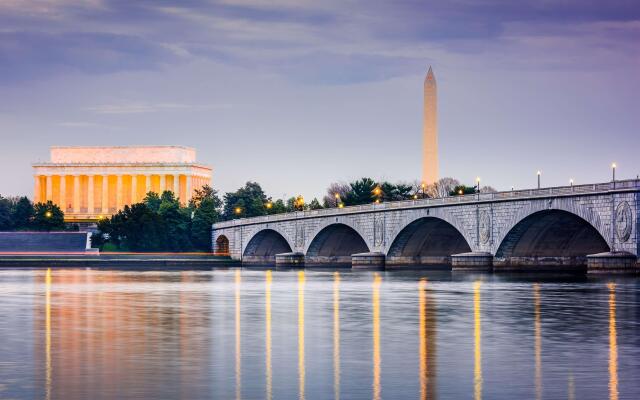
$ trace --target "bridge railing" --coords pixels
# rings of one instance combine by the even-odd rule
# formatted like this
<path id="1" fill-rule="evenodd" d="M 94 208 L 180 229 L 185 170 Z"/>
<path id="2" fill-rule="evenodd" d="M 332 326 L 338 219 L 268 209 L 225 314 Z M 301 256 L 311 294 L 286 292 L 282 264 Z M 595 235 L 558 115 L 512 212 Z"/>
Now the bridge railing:
<path id="1" fill-rule="evenodd" d="M 316 210 L 310 210 L 288 213 L 238 219 L 216 223 L 216 228 L 222 228 L 248 224 L 268 223 L 295 218 L 304 218 L 350 214 L 382 210 L 386 210 L 433 206 L 447 204 L 466 203 L 527 198 L 585 194 L 634 189 L 640 191 L 640 179 L 635 179 L 603 183 L 551 187 L 536 189 L 515 190 L 491 193 L 480 193 L 456 196 L 410 200 L 393 201 L 376 204 L 375 203 L 339 208 L 331 208 Z"/>

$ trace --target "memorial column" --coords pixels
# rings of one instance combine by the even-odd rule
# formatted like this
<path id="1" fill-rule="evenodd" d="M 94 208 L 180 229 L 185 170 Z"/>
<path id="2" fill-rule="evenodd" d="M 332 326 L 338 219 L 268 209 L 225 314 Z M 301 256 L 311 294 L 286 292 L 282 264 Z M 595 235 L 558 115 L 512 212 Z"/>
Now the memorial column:
<path id="1" fill-rule="evenodd" d="M 193 178 L 191 175 L 187 175 L 186 178 L 186 189 L 185 200 L 185 204 L 188 205 L 192 195 L 192 183 Z"/>
<path id="2" fill-rule="evenodd" d="M 159 194 L 162 194 L 166 189 L 166 176 L 163 172 L 160 176 L 160 187 Z"/>
<path id="3" fill-rule="evenodd" d="M 116 178 L 117 178 L 116 185 L 116 211 L 122 210 L 123 206 L 123 176 L 119 173 Z"/>
<path id="4" fill-rule="evenodd" d="M 178 174 L 174 174 L 173 177 L 173 191 L 176 198 L 179 198 L 180 196 L 180 175 Z"/>
<path id="5" fill-rule="evenodd" d="M 110 214 L 109 213 L 108 200 L 109 200 L 108 191 L 108 175 L 103 175 L 102 178 L 102 199 L 101 203 L 102 213 L 106 215 Z"/>
<path id="6" fill-rule="evenodd" d="M 94 202 L 94 175 L 89 175 L 88 177 L 87 190 L 87 213 L 89 214 L 93 214 L 94 212 L 95 207 Z"/>
<path id="7" fill-rule="evenodd" d="M 46 181 L 46 185 L 45 200 L 47 201 L 51 201 L 52 199 L 52 175 L 46 175 L 45 177 Z"/>
<path id="8" fill-rule="evenodd" d="M 75 175 L 73 176 L 74 180 L 73 201 L 73 205 L 72 203 L 74 213 L 80 213 L 80 177 L 79 175 Z"/>
<path id="9" fill-rule="evenodd" d="M 149 175 L 145 175 L 145 195 L 151 191 L 151 176 Z"/>
<path id="10" fill-rule="evenodd" d="M 137 175 L 131 175 L 131 204 L 134 204 L 138 202 L 138 198 L 137 181 Z"/>
<path id="11" fill-rule="evenodd" d="M 60 177 L 59 192 L 59 205 L 62 211 L 65 213 L 67 212 L 67 208 L 66 185 L 66 175 L 61 175 Z"/>
<path id="12" fill-rule="evenodd" d="M 34 187 L 34 193 L 33 200 L 34 204 L 40 202 L 41 192 L 41 179 L 40 175 L 35 175 L 34 178 L 35 178 Z"/>

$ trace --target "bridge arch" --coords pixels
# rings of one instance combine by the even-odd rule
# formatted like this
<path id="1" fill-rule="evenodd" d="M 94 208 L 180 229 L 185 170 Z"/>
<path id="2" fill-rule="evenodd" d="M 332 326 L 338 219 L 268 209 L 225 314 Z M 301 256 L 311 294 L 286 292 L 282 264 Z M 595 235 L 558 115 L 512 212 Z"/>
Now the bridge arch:
<path id="1" fill-rule="evenodd" d="M 263 228 L 252 234 L 243 249 L 243 262 L 261 264 L 274 264 L 276 254 L 292 252 L 292 246 L 283 234 L 276 229 L 272 228 Z"/>
<path id="2" fill-rule="evenodd" d="M 344 265 L 345 264 L 351 265 L 351 255 L 358 253 L 369 252 L 370 248 L 363 236 L 355 228 L 343 223 L 331 223 L 318 230 L 311 239 L 306 250 L 305 262 L 308 264 Z"/>
<path id="3" fill-rule="evenodd" d="M 468 240 L 459 229 L 450 222 L 442 218 L 431 216 L 423 216 L 413 220 L 407 224 L 395 235 L 387 252 L 386 263 L 390 265 L 445 265 L 450 263 L 450 255 L 455 254 L 473 251 Z"/>
<path id="4" fill-rule="evenodd" d="M 530 212 L 504 232 L 495 254 L 496 261 L 510 264 L 516 262 L 520 264 L 522 259 L 527 259 L 534 263 L 574 265 L 581 265 L 586 263 L 586 255 L 609 251 L 610 247 L 602 232 L 598 219 L 595 225 L 584 217 L 568 210 L 552 208 Z"/>
<path id="5" fill-rule="evenodd" d="M 223 234 L 221 234 L 216 238 L 214 248 L 214 253 L 218 255 L 222 255 L 226 256 L 230 255 L 230 244 L 229 240 L 227 236 Z"/>

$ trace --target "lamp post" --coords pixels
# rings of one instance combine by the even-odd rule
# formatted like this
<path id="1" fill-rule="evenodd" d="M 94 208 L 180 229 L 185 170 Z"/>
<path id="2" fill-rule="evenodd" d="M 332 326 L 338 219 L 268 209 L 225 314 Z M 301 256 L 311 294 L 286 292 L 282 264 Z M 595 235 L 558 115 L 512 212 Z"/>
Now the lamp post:
<path id="1" fill-rule="evenodd" d="M 537 172 L 537 189 L 540 189 L 541 187 L 541 172 L 539 169 Z"/>
<path id="2" fill-rule="evenodd" d="M 615 177 L 616 171 L 616 163 L 612 163 L 611 167 L 612 169 L 612 177 L 613 187 L 615 190 L 616 179 L 616 175 Z"/>
<path id="3" fill-rule="evenodd" d="M 421 185 L 422 193 L 422 197 L 420 198 L 424 199 L 425 197 L 425 192 L 426 184 L 423 182 Z"/>

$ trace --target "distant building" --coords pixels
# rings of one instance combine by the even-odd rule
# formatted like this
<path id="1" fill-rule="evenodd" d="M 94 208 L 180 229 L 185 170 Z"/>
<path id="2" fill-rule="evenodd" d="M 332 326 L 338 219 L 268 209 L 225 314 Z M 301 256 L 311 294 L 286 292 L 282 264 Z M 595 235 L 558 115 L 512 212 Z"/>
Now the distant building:
<path id="1" fill-rule="evenodd" d="M 423 128 L 423 161 L 422 182 L 426 184 L 433 184 L 439 180 L 438 140 L 437 117 L 437 87 L 434 73 L 430 67 L 424 82 Z"/>
<path id="2" fill-rule="evenodd" d="M 159 194 L 166 190 L 173 191 L 183 204 L 188 203 L 194 191 L 205 185 L 211 185 L 212 168 L 196 163 L 196 149 L 179 146 L 61 147 L 53 146 L 50 152 L 50 162 L 33 164 L 35 181 L 34 194 L 34 202 L 43 202 L 51 200 L 63 210 L 67 221 L 93 221 L 112 215 L 126 205 L 140 202 L 150 190 Z"/>

